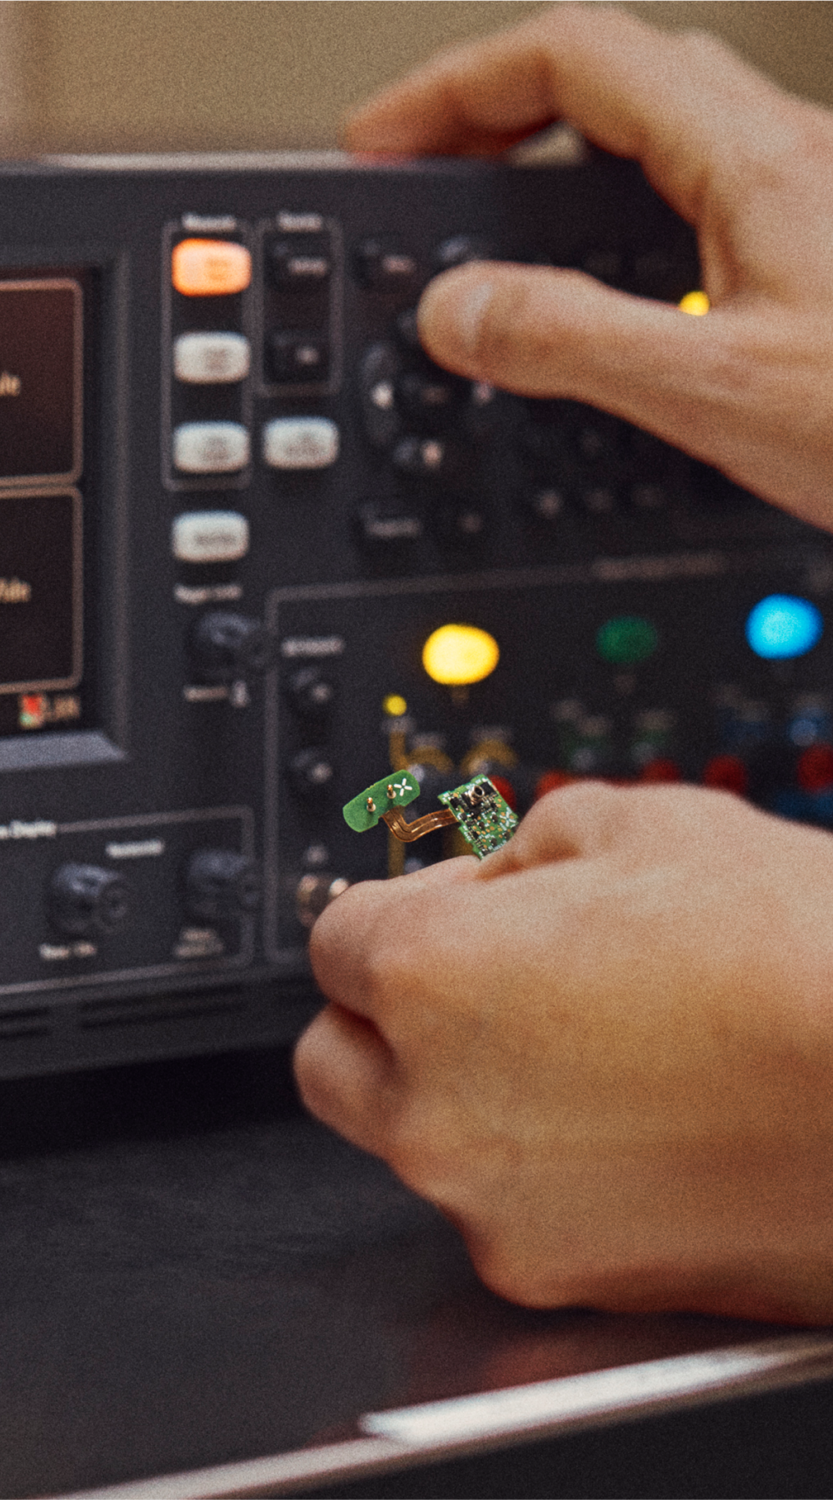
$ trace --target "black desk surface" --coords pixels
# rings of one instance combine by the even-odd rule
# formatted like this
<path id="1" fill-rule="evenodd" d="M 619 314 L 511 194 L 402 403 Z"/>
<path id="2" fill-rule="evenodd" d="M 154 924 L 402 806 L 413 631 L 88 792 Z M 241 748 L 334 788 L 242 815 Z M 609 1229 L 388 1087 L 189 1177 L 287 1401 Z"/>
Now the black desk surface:
<path id="1" fill-rule="evenodd" d="M 458 1238 L 441 1218 L 396 1183 L 381 1164 L 348 1147 L 299 1113 L 283 1054 L 254 1054 L 0 1085 L 0 1249 L 4 1290 L 0 1314 L 0 1496 L 10 1500 L 80 1491 L 355 1438 L 360 1413 L 763 1338 L 774 1330 L 697 1318 L 613 1318 L 587 1312 L 541 1313 L 513 1308 L 479 1287 Z M 591 1477 L 583 1459 L 587 1488 L 524 1477 L 516 1490 L 495 1466 L 471 1478 L 436 1475 L 317 1489 L 318 1494 L 677 1494 L 667 1470 L 652 1481 Z M 749 1488 L 719 1488 L 715 1493 L 781 1494 L 830 1493 L 815 1487 L 818 1472 L 833 1476 L 833 1386 L 802 1387 L 802 1451 L 815 1445 L 814 1467 L 775 1468 L 762 1437 L 748 1439 L 758 1458 L 747 1467 Z M 742 1401 L 718 1409 L 736 1434 Z M 779 1421 L 789 1421 L 789 1393 L 780 1392 Z M 763 1433 L 773 1429 L 765 1405 L 756 1419 Z M 710 1493 L 686 1475 L 684 1493 Z"/>

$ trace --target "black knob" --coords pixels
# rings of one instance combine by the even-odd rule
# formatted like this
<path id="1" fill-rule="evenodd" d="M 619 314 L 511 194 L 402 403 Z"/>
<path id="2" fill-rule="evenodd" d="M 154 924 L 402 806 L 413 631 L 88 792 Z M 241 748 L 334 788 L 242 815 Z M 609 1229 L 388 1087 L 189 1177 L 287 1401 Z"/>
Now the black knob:
<path id="1" fill-rule="evenodd" d="M 293 673 L 287 681 L 287 692 L 296 711 L 306 718 L 323 719 L 330 712 L 335 696 L 335 684 L 317 667 L 304 667 Z"/>
<path id="2" fill-rule="evenodd" d="M 334 770 L 331 758 L 326 750 L 319 748 L 308 748 L 298 753 L 291 761 L 289 768 L 292 785 L 297 793 L 307 799 L 319 797 L 325 794 L 334 777 Z"/>
<path id="3" fill-rule="evenodd" d="M 126 880 L 117 872 L 103 867 L 78 863 L 66 863 L 57 869 L 50 880 L 48 894 L 49 916 L 56 929 L 65 935 L 75 937 L 109 933 L 122 924 L 129 910 L 130 890 Z"/>
<path id="4" fill-rule="evenodd" d="M 192 658 L 202 680 L 209 683 L 223 683 L 265 672 L 271 661 L 270 641 L 266 631 L 259 621 L 228 610 L 215 610 L 203 614 L 195 625 L 190 642 Z"/>
<path id="5" fill-rule="evenodd" d="M 438 270 L 446 270 L 473 261 L 493 258 L 488 243 L 479 237 L 461 233 L 443 241 L 438 247 L 435 253 L 435 262 Z"/>
<path id="6" fill-rule="evenodd" d="M 202 849 L 191 855 L 186 874 L 186 902 L 189 914 L 194 920 L 212 922 L 239 917 L 255 910 L 260 902 L 261 886 L 258 868 L 254 860 L 236 851 L 228 849 Z"/>

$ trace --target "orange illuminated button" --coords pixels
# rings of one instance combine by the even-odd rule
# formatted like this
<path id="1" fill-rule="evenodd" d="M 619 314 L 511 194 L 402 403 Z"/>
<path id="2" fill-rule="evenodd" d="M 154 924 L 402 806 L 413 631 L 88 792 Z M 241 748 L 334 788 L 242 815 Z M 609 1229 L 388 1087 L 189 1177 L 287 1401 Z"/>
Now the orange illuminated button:
<path id="1" fill-rule="evenodd" d="M 175 289 L 185 296 L 214 296 L 238 293 L 246 289 L 251 281 L 251 255 L 246 247 L 234 241 L 190 238 L 179 242 L 172 250 L 172 282 Z"/>
<path id="2" fill-rule="evenodd" d="M 546 795 L 551 791 L 559 789 L 575 782 L 578 778 L 570 773 L 558 770 L 550 770 L 542 774 L 537 781 L 534 792 L 534 800 L 538 800 Z"/>
<path id="3" fill-rule="evenodd" d="M 640 782 L 657 783 L 672 783 L 679 782 L 682 778 L 680 769 L 676 762 L 668 758 L 662 757 L 656 757 L 645 764 L 641 769 L 639 776 Z"/>

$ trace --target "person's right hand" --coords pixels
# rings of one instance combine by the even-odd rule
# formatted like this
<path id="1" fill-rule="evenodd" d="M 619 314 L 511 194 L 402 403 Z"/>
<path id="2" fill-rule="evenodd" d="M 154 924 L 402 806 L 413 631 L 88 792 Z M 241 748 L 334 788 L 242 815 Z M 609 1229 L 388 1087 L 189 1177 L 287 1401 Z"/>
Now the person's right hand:
<path id="1" fill-rule="evenodd" d="M 639 160 L 653 185 L 697 229 L 704 281 L 713 308 L 706 317 L 690 318 L 673 307 L 611 290 L 578 271 L 475 263 L 444 273 L 431 283 L 420 304 L 419 323 L 423 343 L 438 362 L 462 374 L 532 396 L 573 398 L 607 409 L 718 467 L 735 481 L 806 519 L 833 531 L 833 114 L 783 93 L 706 34 L 664 34 L 619 11 L 562 4 L 511 31 L 447 52 L 355 113 L 346 130 L 347 145 L 358 152 L 492 154 L 559 118 L 567 119 L 606 150 Z"/>

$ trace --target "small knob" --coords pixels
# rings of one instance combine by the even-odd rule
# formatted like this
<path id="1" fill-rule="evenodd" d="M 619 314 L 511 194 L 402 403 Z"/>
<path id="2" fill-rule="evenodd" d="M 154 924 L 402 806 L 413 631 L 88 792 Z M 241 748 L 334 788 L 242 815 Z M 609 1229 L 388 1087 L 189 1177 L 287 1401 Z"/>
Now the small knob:
<path id="1" fill-rule="evenodd" d="M 327 751 L 321 748 L 307 748 L 294 756 L 290 763 L 289 770 L 293 787 L 298 794 L 307 799 L 320 797 L 327 789 L 333 779 L 334 771 L 332 761 Z"/>
<path id="2" fill-rule="evenodd" d="M 197 622 L 191 636 L 191 652 L 202 680 L 208 683 L 223 683 L 265 672 L 270 664 L 271 658 L 269 638 L 261 622 L 230 610 L 215 610 L 203 614 Z"/>
<path id="3" fill-rule="evenodd" d="M 76 863 L 66 863 L 57 869 L 50 880 L 48 894 L 49 916 L 56 929 L 65 935 L 75 937 L 110 933 L 123 923 L 129 911 L 130 890 L 126 881 L 118 872 L 99 866 Z"/>
<path id="4" fill-rule="evenodd" d="M 325 676 L 318 667 L 304 667 L 293 673 L 287 683 L 287 693 L 296 711 L 304 717 L 312 719 L 324 719 L 333 705 L 335 694 L 335 686 L 331 679 Z"/>
<path id="5" fill-rule="evenodd" d="M 299 881 L 296 890 L 296 911 L 299 922 L 307 928 L 311 928 L 317 918 L 329 903 L 345 891 L 351 882 L 343 877 L 335 877 L 330 873 L 305 873 Z"/>
<path id="6" fill-rule="evenodd" d="M 435 262 L 439 270 L 446 270 L 473 261 L 487 260 L 493 257 L 488 243 L 479 237 L 461 233 L 447 239 L 438 246 L 435 255 Z"/>
<path id="7" fill-rule="evenodd" d="M 228 849 L 204 849 L 193 854 L 189 861 L 186 874 L 186 902 L 189 915 L 195 920 L 209 922 L 233 919 L 254 911 L 260 903 L 261 887 L 258 868 L 254 860 L 236 851 Z"/>

